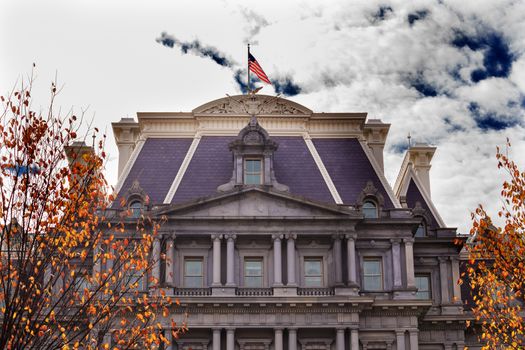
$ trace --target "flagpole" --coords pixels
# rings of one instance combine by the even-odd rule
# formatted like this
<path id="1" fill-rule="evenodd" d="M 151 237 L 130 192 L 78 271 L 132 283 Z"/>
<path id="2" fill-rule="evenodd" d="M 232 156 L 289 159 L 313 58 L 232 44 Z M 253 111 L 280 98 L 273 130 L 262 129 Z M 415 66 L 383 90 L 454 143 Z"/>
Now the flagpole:
<path id="1" fill-rule="evenodd" d="M 247 94 L 249 94 L 250 90 L 250 74 L 249 61 L 250 49 L 250 45 L 248 42 L 247 46 L 248 54 L 247 58 L 248 58 L 247 75 Z"/>

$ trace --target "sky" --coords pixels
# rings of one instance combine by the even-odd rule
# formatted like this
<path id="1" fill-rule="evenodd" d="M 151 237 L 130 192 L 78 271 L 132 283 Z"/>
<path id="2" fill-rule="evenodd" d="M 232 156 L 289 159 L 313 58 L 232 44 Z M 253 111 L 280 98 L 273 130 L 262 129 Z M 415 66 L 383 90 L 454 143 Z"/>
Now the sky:
<path id="1" fill-rule="evenodd" d="M 251 51 L 274 84 L 264 86 L 262 93 L 271 95 L 278 93 L 317 112 L 368 112 L 369 118 L 378 118 L 392 125 L 385 149 L 385 174 L 390 184 L 394 183 L 408 144 L 406 136 L 410 133 L 412 142 L 422 142 L 437 146 L 431 169 L 431 188 L 433 201 L 447 225 L 467 234 L 471 223 L 470 214 L 480 202 L 495 216 L 502 203 L 499 194 L 506 174 L 497 168 L 496 147 L 504 149 L 507 137 L 512 145 L 508 154 L 525 168 L 525 1 L 387 1 L 368 0 L 358 1 L 256 1 L 248 0 L 184 1 L 151 1 L 4 0 L 0 5 L 0 92 L 4 94 L 31 72 L 32 64 L 36 63 L 33 108 L 46 108 L 50 81 L 56 79 L 62 89 L 57 101 L 62 113 L 84 114 L 84 119 L 108 134 L 107 149 L 110 157 L 105 169 L 110 184 L 116 184 L 118 152 L 111 131 L 111 123 L 123 117 L 134 117 L 138 111 L 189 111 L 211 100 L 246 91 L 246 44 L 251 42 Z"/>

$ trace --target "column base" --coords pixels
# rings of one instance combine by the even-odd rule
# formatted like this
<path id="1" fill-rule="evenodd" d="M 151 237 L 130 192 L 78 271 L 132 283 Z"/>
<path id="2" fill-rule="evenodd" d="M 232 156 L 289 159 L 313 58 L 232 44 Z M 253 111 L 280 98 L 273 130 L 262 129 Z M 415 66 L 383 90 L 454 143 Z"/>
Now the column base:
<path id="1" fill-rule="evenodd" d="M 224 286 L 212 286 L 211 291 L 212 289 L 212 296 L 235 296 L 236 287 Z"/>

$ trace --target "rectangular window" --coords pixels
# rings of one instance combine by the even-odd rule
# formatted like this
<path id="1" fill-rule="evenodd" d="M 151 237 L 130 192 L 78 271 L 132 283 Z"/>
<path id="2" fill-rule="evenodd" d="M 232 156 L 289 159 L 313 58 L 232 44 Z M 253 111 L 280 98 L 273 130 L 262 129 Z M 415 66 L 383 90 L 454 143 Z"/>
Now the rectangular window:
<path id="1" fill-rule="evenodd" d="M 381 258 L 365 258 L 363 262 L 363 289 L 367 291 L 379 291 L 383 290 L 382 262 Z"/>
<path id="2" fill-rule="evenodd" d="M 322 258 L 305 258 L 304 263 L 304 273 L 305 287 L 323 287 L 323 273 Z"/>
<path id="3" fill-rule="evenodd" d="M 251 288 L 263 288 L 263 258 L 249 258 L 245 258 L 244 263 L 244 287 Z"/>
<path id="4" fill-rule="evenodd" d="M 431 299 L 431 288 L 430 275 L 426 274 L 415 275 L 415 283 L 418 290 L 416 294 L 416 298 L 426 300 Z"/>
<path id="5" fill-rule="evenodd" d="M 203 288 L 203 258 L 184 258 L 184 287 L 189 288 Z"/>
<path id="6" fill-rule="evenodd" d="M 244 166 L 244 184 L 254 184 L 258 185 L 263 183 L 262 178 L 262 159 L 245 159 Z"/>

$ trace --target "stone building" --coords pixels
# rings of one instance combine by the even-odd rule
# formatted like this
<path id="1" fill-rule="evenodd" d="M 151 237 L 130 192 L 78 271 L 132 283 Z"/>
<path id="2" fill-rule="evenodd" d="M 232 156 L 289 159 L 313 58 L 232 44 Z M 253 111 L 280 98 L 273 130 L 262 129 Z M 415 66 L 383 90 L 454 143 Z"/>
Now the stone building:
<path id="1" fill-rule="evenodd" d="M 446 226 L 432 203 L 429 173 L 435 148 L 423 144 L 408 148 L 394 187 L 389 185 L 384 175 L 383 150 L 390 125 L 375 119 L 367 119 L 366 113 L 319 113 L 286 99 L 261 95 L 241 95 L 214 100 L 186 113 L 138 113 L 138 122 L 126 117 L 112 125 L 120 154 L 117 190 L 119 199 L 124 199 L 133 213 L 168 218 L 153 246 L 153 255 L 166 254 L 168 262 L 159 263 L 152 272 L 166 293 L 179 297 L 182 308 L 188 311 L 190 332 L 179 339 L 173 339 L 168 349 L 192 350 L 281 350 L 462 349 L 465 344 L 465 318 L 459 285 L 459 247 L 453 243 L 457 230 Z"/>

